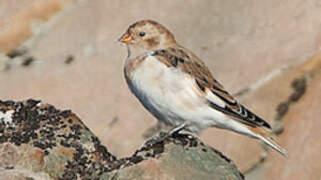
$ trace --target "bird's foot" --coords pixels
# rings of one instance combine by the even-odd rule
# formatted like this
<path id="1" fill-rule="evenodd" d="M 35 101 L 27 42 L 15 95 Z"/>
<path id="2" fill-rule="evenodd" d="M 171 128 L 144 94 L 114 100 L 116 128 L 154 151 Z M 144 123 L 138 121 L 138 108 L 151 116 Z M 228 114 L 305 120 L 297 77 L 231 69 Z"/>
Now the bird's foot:
<path id="1" fill-rule="evenodd" d="M 162 143 L 166 138 L 177 135 L 180 131 L 185 130 L 183 129 L 187 127 L 187 124 L 185 123 L 182 124 L 174 128 L 168 132 L 164 132 L 162 131 L 160 132 L 158 137 L 155 137 L 147 141 L 144 146 L 148 146 L 150 147 L 155 145 L 159 143 Z"/>

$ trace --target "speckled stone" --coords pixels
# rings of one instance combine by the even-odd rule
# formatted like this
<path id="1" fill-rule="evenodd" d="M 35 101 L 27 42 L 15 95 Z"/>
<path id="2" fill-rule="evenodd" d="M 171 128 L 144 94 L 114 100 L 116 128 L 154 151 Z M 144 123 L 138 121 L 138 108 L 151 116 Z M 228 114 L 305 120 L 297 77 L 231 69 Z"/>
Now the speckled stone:
<path id="1" fill-rule="evenodd" d="M 64 180 L 83 179 L 151 179 L 146 177 L 156 179 L 243 179 L 243 176 L 229 159 L 216 150 L 210 147 L 205 145 L 194 136 L 187 134 L 177 134 L 169 136 L 165 133 L 161 133 L 156 137 L 149 140 L 130 157 L 118 159 L 108 151 L 106 147 L 101 145 L 100 141 L 82 122 L 76 115 L 69 110 L 58 110 L 54 106 L 47 104 L 43 104 L 39 101 L 30 99 L 22 102 L 6 101 L 0 101 L 0 173 L 4 175 L 0 179 L 11 177 L 15 179 L 59 179 Z M 150 166 L 146 164 L 153 164 Z"/>
<path id="2" fill-rule="evenodd" d="M 93 134 L 89 130 L 80 120 L 78 117 L 69 110 L 60 111 L 53 106 L 47 104 L 43 104 L 39 101 L 29 99 L 23 102 L 0 101 L 0 127 L 0 172 L 5 171 L 27 171 L 36 173 L 45 172 L 50 177 L 54 179 L 73 179 L 77 177 L 84 179 L 91 179 L 111 170 L 111 162 L 115 161 L 116 157 L 109 153 L 106 148 L 102 146 L 98 138 Z"/>
<path id="3" fill-rule="evenodd" d="M 127 159 L 133 164 L 114 173 L 114 177 L 121 180 L 130 179 L 151 179 L 149 178 L 164 180 L 181 180 L 192 179 L 203 180 L 240 179 L 244 179 L 243 175 L 238 170 L 232 161 L 216 150 L 203 144 L 200 140 L 193 136 L 188 134 L 178 134 L 163 138 L 161 135 L 146 142 L 142 148 L 135 152 L 133 156 Z"/>

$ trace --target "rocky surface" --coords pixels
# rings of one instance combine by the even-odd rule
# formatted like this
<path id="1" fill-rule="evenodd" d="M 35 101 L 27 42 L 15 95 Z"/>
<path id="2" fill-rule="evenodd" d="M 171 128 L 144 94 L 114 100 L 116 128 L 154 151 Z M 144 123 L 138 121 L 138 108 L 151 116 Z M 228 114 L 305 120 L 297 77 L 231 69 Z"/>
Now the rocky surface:
<path id="1" fill-rule="evenodd" d="M 191 135 L 185 134 L 179 134 L 167 137 L 163 140 L 162 134 L 156 138 L 152 139 L 146 142 L 142 148 L 136 152 L 133 156 L 128 159 L 132 162 L 141 162 L 134 166 L 130 166 L 115 172 L 114 177 L 121 179 L 154 179 L 169 180 L 176 179 L 174 180 L 196 179 L 200 180 L 217 179 L 244 179 L 244 177 L 237 169 L 233 162 L 218 151 L 204 144 L 196 138 Z M 147 160 L 140 161 L 145 158 Z"/>
<path id="2" fill-rule="evenodd" d="M 240 102 L 272 124 L 281 142 L 289 151 L 294 151 L 289 143 L 298 134 L 294 131 L 287 132 L 287 125 L 305 136 L 316 140 L 320 137 L 316 132 L 300 124 L 299 114 L 309 111 L 316 117 L 320 116 L 319 108 L 315 105 L 310 108 L 296 108 L 301 103 L 305 106 L 310 106 L 307 96 L 318 97 L 316 84 L 321 83 L 316 76 L 305 78 L 305 74 L 311 74 L 312 69 L 318 69 L 319 55 L 321 48 L 320 0 L 293 0 L 289 1 L 269 0 L 255 1 L 213 0 L 195 1 L 191 0 L 165 1 L 124 0 L 115 2 L 110 0 L 65 0 L 53 1 L 31 0 L 27 2 L 15 0 L 2 0 L 0 4 L 0 46 L 0 98 L 20 100 L 32 97 L 53 103 L 60 108 L 71 108 L 81 116 L 87 125 L 116 156 L 123 157 L 131 155 L 145 140 L 142 136 L 149 128 L 156 124 L 156 120 L 148 113 L 130 93 L 122 76 L 123 61 L 126 56 L 126 49 L 115 42 L 130 24 L 141 19 L 154 19 L 168 27 L 175 35 L 178 42 L 190 49 L 203 59 L 218 80 L 222 82 L 228 91 L 237 95 Z M 304 160 L 290 156 L 288 161 L 272 151 L 262 164 L 261 154 L 263 150 L 258 142 L 234 133 L 212 128 L 200 133 L 200 138 L 209 145 L 217 148 L 233 160 L 242 172 L 248 172 L 248 178 L 263 179 L 267 174 L 269 178 L 287 177 L 288 172 L 284 170 L 285 176 L 274 168 L 282 166 L 296 170 L 296 164 Z M 305 84 L 305 92 L 296 100 L 290 97 L 295 91 L 291 84 L 297 79 L 299 80 L 298 92 L 300 85 Z M 321 167 L 321 163 L 310 160 L 316 157 L 303 156 L 306 167 Z M 320 168 L 309 168 L 304 170 L 306 176 L 311 175 L 311 180 L 319 175 Z M 319 143 L 311 143 L 305 147 L 305 141 L 299 141 L 297 145 L 311 150 L 319 147 Z M 287 120 L 291 113 L 291 121 Z M 317 120 L 312 118 L 311 123 Z M 271 165 L 261 166 L 266 163 Z"/>
<path id="3" fill-rule="evenodd" d="M 80 121 L 78 117 L 69 110 L 61 111 L 50 105 L 46 104 L 31 99 L 24 102 L 0 101 L 0 154 L 0 168 L 1 174 L 8 174 L 0 178 L 6 179 L 14 175 L 18 177 L 28 177 L 38 179 L 76 179 L 76 177 L 88 178 L 95 177 L 113 169 L 110 164 L 117 159 L 108 152 L 106 148 L 102 146 L 98 138 L 90 132 L 88 128 Z"/>
<path id="4" fill-rule="evenodd" d="M 69 110 L 60 111 L 50 104 L 43 104 L 39 101 L 29 100 L 22 102 L 4 101 L 0 101 L 0 171 L 1 175 L 0 179 L 10 179 L 14 180 L 23 179 L 59 179 L 63 180 L 84 179 L 155 179 L 178 179 L 244 179 L 243 175 L 239 172 L 234 164 L 227 158 L 215 149 L 205 145 L 194 136 L 186 134 L 176 134 L 169 136 L 165 133 L 148 141 L 130 157 L 124 158 L 117 158 L 108 152 L 107 148 L 101 145 L 100 141 L 82 122 L 76 115 Z"/>

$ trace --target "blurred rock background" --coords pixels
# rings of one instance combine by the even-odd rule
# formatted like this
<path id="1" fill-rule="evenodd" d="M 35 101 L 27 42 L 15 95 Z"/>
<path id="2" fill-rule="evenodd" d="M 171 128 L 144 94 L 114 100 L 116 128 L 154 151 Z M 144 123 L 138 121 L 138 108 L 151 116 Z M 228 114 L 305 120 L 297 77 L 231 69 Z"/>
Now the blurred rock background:
<path id="1" fill-rule="evenodd" d="M 306 1 L 302 0 L 265 0 L 257 1 L 211 0 L 195 1 L 191 0 L 161 1 L 62 0 L 30 0 L 26 1 L 12 0 L 1 0 L 0 5 L 0 99 L 22 100 L 28 98 L 37 98 L 63 109 L 71 109 L 85 120 L 88 127 L 97 135 L 113 154 L 120 156 L 128 156 L 144 142 L 142 134 L 156 123 L 155 119 L 144 109 L 129 91 L 125 83 L 122 72 L 123 62 L 127 55 L 126 49 L 116 41 L 132 22 L 143 19 L 152 19 L 160 22 L 171 30 L 179 43 L 190 49 L 203 59 L 217 79 L 244 104 L 273 125 L 280 143 L 288 150 L 289 156 L 287 160 L 272 150 L 264 162 L 261 158 L 262 148 L 258 142 L 231 132 L 212 128 L 200 133 L 200 139 L 219 150 L 234 161 L 249 179 L 321 179 L 320 142 L 321 90 L 321 2 L 317 0 Z"/>

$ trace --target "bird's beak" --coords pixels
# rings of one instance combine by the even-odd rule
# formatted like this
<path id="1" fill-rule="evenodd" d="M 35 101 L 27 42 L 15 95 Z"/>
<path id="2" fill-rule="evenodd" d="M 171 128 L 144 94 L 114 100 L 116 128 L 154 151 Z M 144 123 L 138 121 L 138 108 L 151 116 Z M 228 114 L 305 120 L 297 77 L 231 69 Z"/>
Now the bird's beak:
<path id="1" fill-rule="evenodd" d="M 124 34 L 123 34 L 119 40 L 120 42 L 124 43 L 128 43 L 133 40 L 133 37 L 127 32 Z"/>

